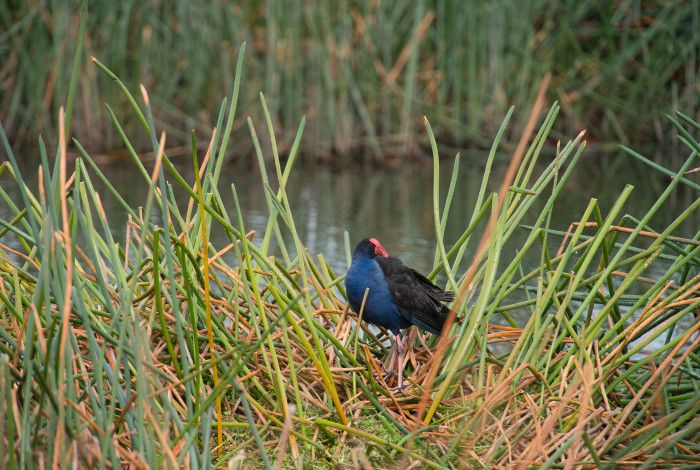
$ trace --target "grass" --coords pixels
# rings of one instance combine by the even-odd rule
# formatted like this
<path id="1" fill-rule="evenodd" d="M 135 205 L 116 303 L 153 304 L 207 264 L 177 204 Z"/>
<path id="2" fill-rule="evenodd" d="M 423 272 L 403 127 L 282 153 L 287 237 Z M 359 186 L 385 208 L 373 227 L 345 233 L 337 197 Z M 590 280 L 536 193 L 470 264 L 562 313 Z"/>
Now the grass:
<path id="1" fill-rule="evenodd" d="M 165 7 L 156 2 L 126 0 L 119 2 L 92 1 L 82 30 L 79 0 L 57 2 L 13 2 L 0 4 L 0 108 L 6 130 L 14 142 L 34 145 L 39 132 L 53 142 L 58 137 L 58 109 L 70 93 L 80 93 L 70 133 L 102 153 L 121 149 L 121 139 L 107 114 L 93 112 L 104 103 L 111 103 L 138 151 L 150 148 L 151 143 L 139 130 L 141 124 L 128 110 L 128 104 L 108 77 L 85 65 L 90 55 L 100 57 L 133 91 L 143 82 L 150 90 L 158 125 L 167 131 L 170 145 L 189 146 L 189 134 L 181 130 L 194 127 L 207 136 L 210 121 L 218 116 L 221 97 L 234 82 L 235 46 L 246 40 L 251 47 L 246 59 L 247 84 L 241 95 L 242 115 L 259 115 L 257 90 L 265 90 L 282 155 L 289 153 L 299 115 L 308 116 L 303 158 L 336 159 L 364 154 L 378 161 L 431 154 L 421 145 L 422 115 L 430 116 L 437 137 L 444 147 L 488 147 L 500 121 L 511 105 L 530 107 L 541 78 L 551 72 L 550 100 L 558 100 L 566 118 L 558 122 L 555 135 L 562 139 L 585 127 L 592 142 L 617 142 L 637 146 L 671 139 L 673 132 L 663 114 L 678 110 L 697 119 L 698 97 L 697 88 L 700 38 L 696 1 L 604 2 L 570 0 L 558 2 L 538 1 L 523 5 L 508 1 L 403 0 L 390 2 L 316 0 L 308 9 L 296 0 L 248 0 L 234 4 L 176 1 Z M 81 64 L 84 72 L 78 82 L 68 83 L 69 64 Z M 242 130 L 237 138 L 249 145 L 243 118 L 233 128 Z M 523 116 L 515 114 L 512 129 L 521 129 Z M 503 144 L 519 136 L 509 129 Z M 659 157 L 666 166 L 678 165 L 664 156 Z"/>
<path id="2" fill-rule="evenodd" d="M 208 468 L 355 467 L 588 467 L 618 464 L 641 467 L 699 465 L 700 324 L 692 317 L 700 312 L 700 231 L 684 237 L 678 226 L 697 220 L 700 198 L 696 198 L 665 228 L 648 225 L 655 213 L 669 209 L 669 197 L 680 185 L 697 192 L 686 177 L 696 164 L 700 144 L 692 135 L 700 125 L 681 113 L 669 118 L 689 153 L 680 167 L 670 170 L 669 184 L 640 221 L 625 213 L 625 204 L 636 190 L 628 185 L 607 212 L 594 199 L 566 232 L 550 226 L 551 212 L 586 146 L 583 133 L 562 145 L 551 160 L 541 156 L 560 109 L 557 102 L 544 114 L 546 83 L 541 87 L 498 193 L 486 192 L 490 169 L 503 132 L 494 140 L 474 213 L 456 242 L 445 241 L 442 233 L 460 182 L 457 164 L 444 200 L 436 177 L 434 204 L 436 255 L 431 277 L 440 276 L 458 293 L 451 330 L 439 340 L 411 330 L 408 343 L 407 392 L 398 396 L 378 377 L 388 352 L 386 332 L 369 329 L 346 307 L 341 273 L 334 272 L 322 254 L 308 253 L 298 233 L 285 188 L 292 175 L 306 121 L 300 121 L 287 161 L 281 161 L 270 101 L 260 94 L 263 128 L 248 120 L 270 213 L 264 234 L 247 231 L 234 183 L 227 187 L 218 179 L 231 139 L 243 69 L 243 50 L 239 53 L 231 95 L 222 105 L 211 140 L 203 146 L 191 134 L 193 176 L 189 182 L 167 156 L 167 133 L 158 129 L 145 87 L 139 99 L 97 58 L 91 67 L 110 78 L 157 155 L 153 169 L 146 170 L 114 111 L 107 112 L 148 194 L 140 208 L 128 205 L 77 138 L 72 141 L 79 154 L 69 171 L 67 126 L 61 125 L 55 158 L 51 160 L 42 139 L 37 188 L 28 186 L 2 126 L 0 137 L 9 160 L 0 166 L 17 183 L 19 202 L 0 187 L 7 213 L 0 232 L 0 449 L 2 467 L 53 466 Z M 129 216 L 124 242 L 116 242 L 102 202 L 111 197 Z M 526 241 L 513 253 L 503 247 L 537 207 Z M 436 176 L 441 162 L 430 122 L 425 120 Z M 71 117 L 74 101 L 70 97 L 59 113 L 59 124 Z M 510 313 L 523 309 L 530 314 L 526 325 L 514 323 Z M 273 163 L 269 169 L 258 137 L 265 135 Z M 228 242 L 214 246 L 210 234 L 223 231 Z M 533 269 L 522 262 L 527 255 L 540 260 Z M 235 203 L 228 208 L 222 201 L 229 190 Z M 477 247 L 473 259 L 463 257 L 468 247 Z M 107 189 L 101 194 L 93 189 L 97 180 Z"/>

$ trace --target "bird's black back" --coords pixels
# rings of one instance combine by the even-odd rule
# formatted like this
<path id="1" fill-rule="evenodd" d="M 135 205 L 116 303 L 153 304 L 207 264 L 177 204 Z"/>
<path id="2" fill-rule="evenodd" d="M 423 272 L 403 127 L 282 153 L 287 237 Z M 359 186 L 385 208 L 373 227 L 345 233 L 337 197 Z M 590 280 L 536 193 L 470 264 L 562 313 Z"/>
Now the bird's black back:
<path id="1" fill-rule="evenodd" d="M 376 260 L 384 273 L 389 290 L 401 314 L 414 325 L 438 335 L 450 310 L 442 303 L 453 301 L 454 293 L 446 291 L 435 285 L 423 275 L 411 268 L 404 265 L 402 261 L 395 257 L 377 257 Z"/>

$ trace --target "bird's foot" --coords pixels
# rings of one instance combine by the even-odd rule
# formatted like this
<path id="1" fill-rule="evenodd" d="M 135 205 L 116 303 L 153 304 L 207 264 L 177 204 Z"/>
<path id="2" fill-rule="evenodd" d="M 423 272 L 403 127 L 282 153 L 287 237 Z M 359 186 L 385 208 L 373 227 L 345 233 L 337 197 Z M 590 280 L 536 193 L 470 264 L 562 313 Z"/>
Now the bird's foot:
<path id="1" fill-rule="evenodd" d="M 403 384 L 403 385 L 399 387 L 400 386 L 395 387 L 391 390 L 392 394 L 396 395 L 400 395 L 404 393 L 404 391 L 408 388 L 406 384 Z"/>

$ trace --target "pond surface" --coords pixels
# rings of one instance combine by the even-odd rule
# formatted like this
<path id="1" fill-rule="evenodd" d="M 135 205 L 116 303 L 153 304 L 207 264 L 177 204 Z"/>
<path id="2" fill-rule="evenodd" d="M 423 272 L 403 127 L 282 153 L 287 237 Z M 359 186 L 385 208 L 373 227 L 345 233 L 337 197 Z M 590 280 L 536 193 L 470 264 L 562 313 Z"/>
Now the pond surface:
<path id="1" fill-rule="evenodd" d="M 335 269 L 343 270 L 347 267 L 343 232 L 348 231 L 352 246 L 367 235 L 380 240 L 391 254 L 400 257 L 407 263 L 422 271 L 430 271 L 434 257 L 435 239 L 432 196 L 433 174 L 432 165 L 414 166 L 393 168 L 373 168 L 333 169 L 321 166 L 295 168 L 286 187 L 299 236 L 311 254 L 323 253 Z M 623 211 L 640 219 L 656 201 L 670 180 L 638 165 L 613 165 L 615 158 L 628 158 L 621 154 L 616 156 L 590 157 L 588 162 L 576 169 L 555 205 L 551 228 L 565 231 L 571 222 L 579 220 L 591 198 L 597 197 L 604 217 L 627 183 L 636 187 Z M 263 235 L 268 217 L 268 209 L 257 169 L 226 166 L 221 177 L 222 194 L 226 202 L 232 201 L 229 186 L 235 183 L 244 213 L 246 228 Z M 462 234 L 472 214 L 484 171 L 485 154 L 463 158 L 457 185 L 445 232 L 447 247 Z M 693 194 L 686 188 L 673 194 L 665 206 L 652 220 L 652 228 L 661 229 L 670 223 L 692 202 Z M 446 160 L 441 163 L 441 205 L 447 192 L 453 163 Z M 507 162 L 497 162 L 492 171 L 489 191 L 496 191 L 507 166 Z M 133 171 L 117 168 L 111 173 L 115 183 L 127 187 L 133 179 Z M 523 242 L 528 232 L 524 229 L 515 234 L 510 244 L 515 249 Z M 541 203 L 536 203 L 528 220 L 534 221 L 548 194 L 540 195 Z M 130 191 L 130 202 L 137 203 L 145 199 L 145 188 L 140 192 Z M 680 233 L 689 237 L 694 228 L 690 220 L 680 226 Z M 599 165 L 617 168 L 610 171 L 596 169 Z M 471 243 L 477 245 L 478 238 Z"/>
<path id="2" fill-rule="evenodd" d="M 287 187 L 287 192 L 299 235 L 311 254 L 323 253 L 335 269 L 344 270 L 346 266 L 344 231 L 348 231 L 352 245 L 367 235 L 380 240 L 389 252 L 422 271 L 430 270 L 434 258 L 435 236 L 432 199 L 432 165 L 406 165 L 393 168 L 360 167 L 336 169 L 325 166 L 298 166 L 292 171 Z M 629 164 L 629 157 L 619 154 L 585 155 L 560 195 L 553 212 L 551 229 L 566 230 L 570 223 L 579 219 L 590 199 L 597 197 L 604 217 L 627 183 L 636 187 L 623 211 L 639 218 L 654 204 L 670 179 L 638 164 Z M 233 209 L 230 185 L 235 184 L 244 214 L 246 229 L 254 229 L 261 237 L 269 216 L 258 168 L 227 163 L 223 166 L 219 189 L 233 216 Z M 448 245 L 459 237 L 465 229 L 473 211 L 484 170 L 486 155 L 479 153 L 463 157 L 456 189 L 445 232 Z M 144 205 L 148 187 L 133 164 L 127 161 L 116 164 L 104 164 L 99 167 L 132 207 Z M 677 190 L 652 220 L 651 226 L 658 230 L 669 224 L 692 202 L 694 194 L 687 188 Z M 93 176 L 93 182 L 100 193 L 115 236 L 119 239 L 124 235 L 126 213 L 111 197 L 97 178 Z M 452 168 L 452 159 L 444 159 L 441 165 L 441 204 L 446 193 Z M 495 161 L 488 190 L 497 190 L 508 163 Z M 35 191 L 37 164 L 24 164 L 23 173 L 28 183 Z M 15 201 L 19 200 L 15 183 L 5 174 L 0 177 L 0 183 Z M 698 219 L 686 221 L 680 228 L 679 233 L 688 237 L 700 223 Z M 189 180 L 193 180 L 190 163 L 180 156 L 179 170 Z M 536 204 L 529 218 L 534 221 L 542 204 Z M 7 217 L 8 210 L 4 202 L 0 207 L 0 216 Z M 517 231 L 511 243 L 515 249 L 520 245 Z M 523 240 L 527 231 L 523 228 L 521 235 Z M 274 175 L 272 167 L 267 173 Z"/>
<path id="3" fill-rule="evenodd" d="M 287 191 L 299 235 L 311 254 L 323 253 L 338 274 L 347 268 L 343 232 L 348 231 L 352 246 L 365 236 L 373 236 L 381 241 L 390 253 L 403 259 L 405 263 L 422 272 L 429 272 L 433 264 L 435 241 L 432 198 L 432 165 L 412 165 L 393 168 L 356 167 L 351 169 L 333 169 L 326 166 L 301 166 L 294 169 L 288 182 Z M 623 212 L 639 218 L 652 206 L 669 182 L 668 178 L 638 164 L 629 164 L 626 155 L 621 154 L 585 155 L 561 194 L 554 208 L 551 228 L 565 231 L 571 222 L 579 219 L 590 199 L 597 196 L 604 218 L 626 184 L 634 185 L 635 189 Z M 263 188 L 257 168 L 226 163 L 221 176 L 221 193 L 232 217 L 234 213 L 230 188 L 231 182 L 236 185 L 247 230 L 254 229 L 260 241 L 265 230 L 268 214 Z M 484 169 L 486 155 L 479 153 L 463 158 L 456 192 L 446 228 L 447 247 L 462 234 L 472 214 Z M 118 164 L 99 165 L 132 208 L 145 204 L 147 186 L 131 161 Z M 685 187 L 673 194 L 664 207 L 652 220 L 651 226 L 657 230 L 664 228 L 697 196 Z M 95 188 L 100 192 L 115 236 L 123 240 L 127 215 L 94 177 Z M 501 257 L 507 260 L 524 241 L 528 231 L 524 229 L 515 233 Z M 495 191 L 508 163 L 496 161 L 492 172 L 490 190 Z M 443 199 L 449 183 L 452 160 L 443 160 L 441 167 L 441 186 Z M 676 234 L 691 236 L 700 224 L 697 218 L 685 222 Z M 0 182 L 15 200 L 20 201 L 14 183 L 4 174 Z M 29 184 L 36 188 L 36 166 L 27 165 L 24 172 Z M 189 163 L 182 158 L 181 171 L 188 181 L 193 180 Z M 533 208 L 530 221 L 537 217 L 541 204 Z M 7 217 L 7 207 L 2 203 L 0 216 Z M 558 246 L 560 239 L 553 236 L 550 241 L 554 247 Z M 469 264 L 468 251 L 462 269 Z M 647 276 L 653 277 L 662 273 L 647 272 Z M 478 241 L 478 235 L 472 243 L 472 250 Z M 221 239 L 218 247 L 228 243 Z"/>

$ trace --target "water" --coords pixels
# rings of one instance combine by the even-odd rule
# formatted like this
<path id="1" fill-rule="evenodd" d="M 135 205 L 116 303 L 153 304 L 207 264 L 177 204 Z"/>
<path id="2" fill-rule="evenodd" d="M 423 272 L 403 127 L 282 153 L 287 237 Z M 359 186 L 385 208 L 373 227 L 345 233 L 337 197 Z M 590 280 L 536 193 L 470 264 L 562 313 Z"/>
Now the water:
<path id="1" fill-rule="evenodd" d="M 287 192 L 299 235 L 311 254 L 322 253 L 335 269 L 345 270 L 346 262 L 343 234 L 348 231 L 352 245 L 367 235 L 380 240 L 390 252 L 421 271 L 430 271 L 434 257 L 435 237 L 432 195 L 432 165 L 409 165 L 392 168 L 359 167 L 336 169 L 325 166 L 299 166 L 294 169 L 287 186 Z M 669 179 L 637 165 L 620 165 L 616 163 L 624 154 L 603 156 L 587 155 L 576 170 L 560 195 L 554 208 L 551 229 L 566 230 L 570 223 L 579 219 L 590 199 L 597 197 L 604 217 L 627 183 L 636 187 L 623 212 L 639 217 L 644 215 L 664 189 Z M 224 165 L 220 181 L 220 190 L 232 216 L 233 212 L 230 184 L 235 184 L 244 214 L 246 229 L 253 229 L 262 237 L 269 215 L 257 167 Z M 445 232 L 448 245 L 461 235 L 471 217 L 484 169 L 485 155 L 479 153 L 463 158 L 457 187 Z M 145 203 L 148 187 L 131 161 L 99 166 L 129 205 L 136 207 Z M 677 190 L 652 220 L 652 227 L 659 229 L 669 224 L 694 199 L 691 190 Z M 93 182 L 100 193 L 115 237 L 123 237 L 127 214 L 109 194 L 97 178 L 93 176 Z M 507 163 L 496 161 L 488 190 L 496 192 Z M 443 161 L 441 168 L 441 203 L 447 190 L 452 166 L 451 161 Z M 18 204 L 20 199 L 14 182 L 5 174 L 0 177 L 0 184 Z M 31 188 L 36 189 L 36 165 L 24 165 L 23 174 Z M 697 219 L 687 221 L 679 229 L 680 235 L 689 236 L 700 223 Z M 188 181 L 193 181 L 190 164 L 183 160 L 179 169 Z M 527 231 L 522 229 L 511 242 L 513 249 L 517 249 Z M 6 218 L 10 212 L 5 204 L 0 204 L 0 216 Z M 534 221 L 542 204 L 533 207 L 530 220 Z M 616 166 L 616 171 L 606 171 L 598 168 Z M 178 195 L 185 202 L 185 195 L 179 190 Z"/>
<path id="2" fill-rule="evenodd" d="M 413 165 L 393 168 L 362 167 L 335 169 L 325 166 L 302 166 L 295 168 L 288 183 L 287 192 L 297 228 L 302 241 L 312 255 L 322 253 L 339 274 L 347 268 L 343 232 L 348 231 L 352 245 L 366 236 L 373 236 L 381 241 L 390 253 L 403 259 L 405 263 L 422 272 L 429 272 L 433 264 L 435 243 L 432 195 L 432 165 L 418 166 Z M 591 197 L 597 197 L 604 217 L 626 184 L 634 185 L 635 189 L 623 212 L 639 218 L 651 207 L 670 180 L 640 166 L 618 163 L 624 155 L 587 156 L 573 174 L 555 205 L 551 228 L 565 231 L 571 222 L 578 220 Z M 258 242 L 264 233 L 268 217 L 266 201 L 258 170 L 247 166 L 225 165 L 221 178 L 221 193 L 232 217 L 234 213 L 230 184 L 235 183 L 244 214 L 246 229 L 256 230 Z M 447 246 L 460 236 L 470 219 L 484 171 L 485 155 L 476 153 L 463 159 L 458 184 L 446 229 Z M 132 163 L 100 165 L 108 178 L 133 208 L 145 203 L 148 187 Z M 695 195 L 687 188 L 675 192 L 660 212 L 652 219 L 651 226 L 656 229 L 665 228 L 692 201 Z M 127 215 L 96 178 L 92 178 L 100 194 L 116 238 L 123 239 Z M 528 231 L 524 229 L 515 233 L 501 255 L 503 259 L 508 260 L 522 244 Z M 506 167 L 506 162 L 496 162 L 492 172 L 490 191 L 496 191 Z M 447 190 L 452 164 L 444 160 L 441 173 L 442 201 Z M 676 234 L 689 237 L 700 225 L 697 218 L 685 222 Z M 15 184 L 4 174 L 0 183 L 15 201 L 20 201 Z M 27 166 L 23 171 L 31 188 L 36 188 L 36 167 Z M 181 171 L 188 181 L 193 181 L 189 163 L 183 160 Z M 656 265 L 644 274 L 652 278 L 661 276 L 663 267 Z M 539 214 L 542 203 L 534 207 L 530 216 L 532 222 Z M 7 218 L 9 211 L 2 203 L 0 216 Z M 551 241 L 554 251 L 561 240 L 553 237 Z M 227 242 L 221 237 L 216 245 L 222 246 Z M 616 171 L 601 170 L 614 166 Z M 469 251 L 463 266 L 469 263 Z M 185 206 L 184 193 L 179 191 Z M 522 315 L 518 321 L 527 321 Z"/>
<path id="3" fill-rule="evenodd" d="M 395 168 L 366 168 L 333 170 L 326 167 L 314 168 L 301 167 L 293 173 L 286 188 L 299 235 L 311 254 L 323 253 L 336 269 L 345 269 L 346 261 L 343 240 L 344 231 L 348 231 L 352 245 L 366 236 L 372 236 L 380 240 L 389 252 L 422 271 L 429 271 L 434 260 L 435 239 L 432 187 L 432 166 L 410 166 Z M 597 196 L 604 217 L 627 183 L 633 184 L 636 188 L 626 207 L 626 212 L 639 218 L 652 206 L 668 180 L 654 177 L 650 172 L 635 167 L 613 174 L 582 168 L 563 190 L 554 208 L 552 229 L 566 230 L 571 222 L 579 220 L 590 199 Z M 464 231 L 472 214 L 484 169 L 485 156 L 479 155 L 463 163 L 445 232 L 447 243 L 455 241 Z M 263 232 L 268 214 L 258 175 L 238 172 L 230 168 L 222 178 L 225 183 L 235 182 L 247 222 L 247 228 Z M 652 221 L 652 227 L 661 228 L 670 223 L 692 199 L 690 191 L 680 191 L 666 204 L 672 209 L 662 210 Z M 452 164 L 446 161 L 442 166 L 441 176 L 442 202 L 449 184 Z M 506 163 L 498 163 L 493 170 L 490 191 L 497 191 Z M 514 249 L 522 244 L 527 233 L 524 229 L 515 234 L 510 246 Z M 530 221 L 535 220 L 546 198 L 546 193 L 533 208 Z M 681 234 L 690 235 L 692 223 L 681 226 Z"/>

